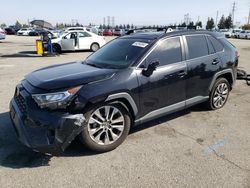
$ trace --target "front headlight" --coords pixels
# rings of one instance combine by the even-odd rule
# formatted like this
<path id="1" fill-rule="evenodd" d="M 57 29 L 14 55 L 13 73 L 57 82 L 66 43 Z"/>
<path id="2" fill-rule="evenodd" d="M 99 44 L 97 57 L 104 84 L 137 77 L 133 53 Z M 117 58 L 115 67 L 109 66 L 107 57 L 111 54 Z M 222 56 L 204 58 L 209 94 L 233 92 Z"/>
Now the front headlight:
<path id="1" fill-rule="evenodd" d="M 38 105 L 39 107 L 44 108 L 56 109 L 59 108 L 65 108 L 69 103 L 73 97 L 81 87 L 74 87 L 76 88 L 72 88 L 66 91 L 53 93 L 39 94 L 32 95 L 32 97 Z"/>

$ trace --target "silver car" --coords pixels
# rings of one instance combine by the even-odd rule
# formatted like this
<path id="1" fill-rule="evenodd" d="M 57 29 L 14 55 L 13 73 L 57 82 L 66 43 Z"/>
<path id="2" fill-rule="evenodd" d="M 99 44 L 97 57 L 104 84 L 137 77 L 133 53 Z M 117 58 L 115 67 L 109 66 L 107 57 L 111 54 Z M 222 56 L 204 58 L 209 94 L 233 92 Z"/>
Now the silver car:
<path id="1" fill-rule="evenodd" d="M 4 30 L 0 28 L 0 40 L 2 40 L 6 38 L 6 34 Z"/>

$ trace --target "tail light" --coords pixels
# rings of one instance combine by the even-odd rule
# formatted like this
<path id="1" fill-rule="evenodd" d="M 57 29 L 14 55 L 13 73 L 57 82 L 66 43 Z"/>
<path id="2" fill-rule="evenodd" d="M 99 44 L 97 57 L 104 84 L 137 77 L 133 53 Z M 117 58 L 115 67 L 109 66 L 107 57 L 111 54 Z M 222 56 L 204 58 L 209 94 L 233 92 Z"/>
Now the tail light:
<path id="1" fill-rule="evenodd" d="M 238 50 L 236 52 L 236 57 L 239 58 L 240 56 L 240 54 Z"/>

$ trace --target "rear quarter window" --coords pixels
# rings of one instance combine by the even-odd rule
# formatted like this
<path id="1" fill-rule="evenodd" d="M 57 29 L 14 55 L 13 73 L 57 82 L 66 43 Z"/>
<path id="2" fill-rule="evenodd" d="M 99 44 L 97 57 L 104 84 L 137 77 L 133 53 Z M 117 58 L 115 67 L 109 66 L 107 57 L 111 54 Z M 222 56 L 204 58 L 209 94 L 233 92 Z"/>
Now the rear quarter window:
<path id="1" fill-rule="evenodd" d="M 211 36 L 208 36 L 208 39 L 212 44 L 216 52 L 220 52 L 223 51 L 224 48 L 222 44 L 220 44 L 222 43 L 218 41 L 218 40 Z"/>

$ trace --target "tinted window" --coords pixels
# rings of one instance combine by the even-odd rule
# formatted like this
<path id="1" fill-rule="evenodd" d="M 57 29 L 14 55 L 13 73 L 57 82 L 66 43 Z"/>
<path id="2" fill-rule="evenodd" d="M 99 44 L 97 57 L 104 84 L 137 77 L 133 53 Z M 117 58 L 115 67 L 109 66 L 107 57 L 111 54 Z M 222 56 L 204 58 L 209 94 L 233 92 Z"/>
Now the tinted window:
<path id="1" fill-rule="evenodd" d="M 218 40 L 211 36 L 209 36 L 208 39 L 210 40 L 216 51 L 217 52 L 223 51 L 223 46 L 222 45 Z"/>
<path id="2" fill-rule="evenodd" d="M 208 38 L 207 40 L 209 52 L 209 54 L 214 54 L 215 52 L 215 50 L 210 40 Z"/>
<path id="3" fill-rule="evenodd" d="M 160 66 L 164 66 L 165 65 L 174 63 L 183 61 L 182 60 L 182 53 L 181 49 L 180 38 L 178 37 L 174 38 L 173 38 L 165 40 L 156 47 L 153 52 L 149 55 L 147 59 L 147 63 L 149 63 L 153 61 L 158 61 L 160 62 Z"/>
<path id="4" fill-rule="evenodd" d="M 208 55 L 208 47 L 206 39 L 203 35 L 197 35 L 195 36 L 186 36 L 187 42 L 189 53 L 189 59 L 192 59 L 205 56 Z"/>

